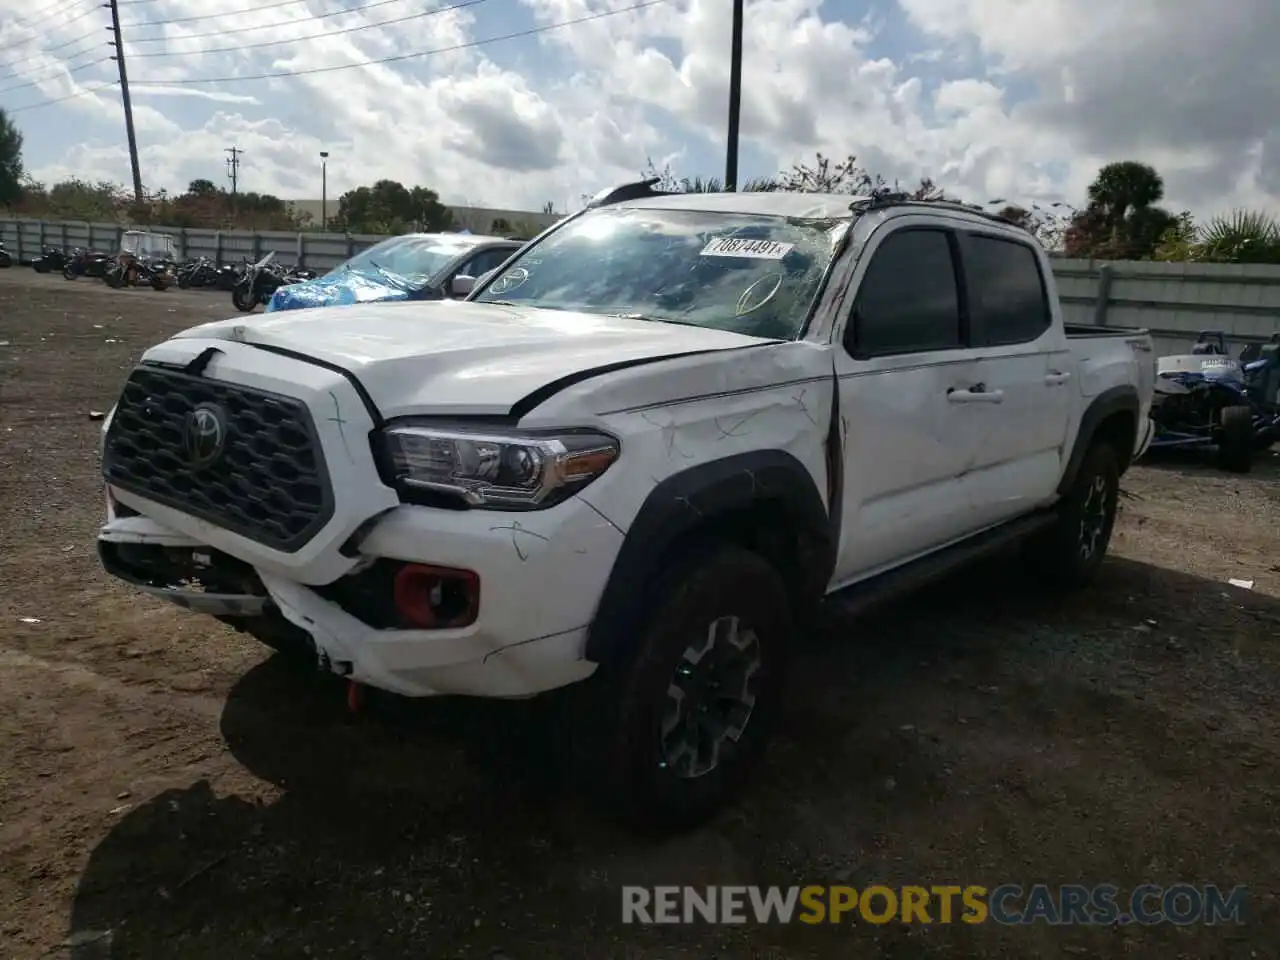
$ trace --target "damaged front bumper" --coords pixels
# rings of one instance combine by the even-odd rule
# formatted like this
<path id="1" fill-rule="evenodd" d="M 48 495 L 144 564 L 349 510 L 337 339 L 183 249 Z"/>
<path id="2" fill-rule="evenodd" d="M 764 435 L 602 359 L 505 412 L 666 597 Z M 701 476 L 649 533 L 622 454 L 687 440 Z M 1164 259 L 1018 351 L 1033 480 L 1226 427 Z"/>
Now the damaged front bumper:
<path id="1" fill-rule="evenodd" d="M 379 559 L 366 558 L 361 570 L 324 587 L 309 586 L 256 567 L 142 516 L 109 501 L 109 516 L 98 537 L 99 556 L 106 571 L 145 593 L 191 611 L 212 616 L 273 645 L 282 632 L 302 638 L 321 669 L 379 689 L 410 697 L 456 694 L 504 698 L 528 697 L 587 678 L 597 666 L 583 658 L 590 612 L 573 613 L 573 627 L 530 635 L 529 597 L 525 592 L 530 576 L 517 581 L 499 560 L 510 555 L 522 568 L 527 565 L 511 547 L 509 530 L 491 532 L 485 539 L 489 547 L 506 537 L 505 552 L 482 550 L 492 560 L 479 571 L 486 589 L 485 616 L 461 628 L 406 629 L 393 622 L 379 622 L 369 586 L 381 566 L 408 565 L 385 557 L 405 554 L 404 545 L 422 542 L 421 512 L 414 508 L 375 527 L 364 542 L 381 547 Z M 567 611 L 579 598 L 561 589 Z M 538 566 L 545 575 L 557 571 L 556 565 Z M 518 589 L 521 598 L 503 595 Z M 615 534 L 601 529 L 601 538 Z"/>

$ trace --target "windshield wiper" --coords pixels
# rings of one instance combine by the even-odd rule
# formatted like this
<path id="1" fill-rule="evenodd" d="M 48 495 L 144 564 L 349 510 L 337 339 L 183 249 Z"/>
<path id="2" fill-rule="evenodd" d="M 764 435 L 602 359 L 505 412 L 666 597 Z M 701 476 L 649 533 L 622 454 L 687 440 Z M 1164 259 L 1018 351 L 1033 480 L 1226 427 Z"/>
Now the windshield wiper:
<path id="1" fill-rule="evenodd" d="M 622 319 L 627 319 L 690 326 L 701 326 L 693 322 L 649 315 L 640 313 L 615 313 L 608 315 Z"/>

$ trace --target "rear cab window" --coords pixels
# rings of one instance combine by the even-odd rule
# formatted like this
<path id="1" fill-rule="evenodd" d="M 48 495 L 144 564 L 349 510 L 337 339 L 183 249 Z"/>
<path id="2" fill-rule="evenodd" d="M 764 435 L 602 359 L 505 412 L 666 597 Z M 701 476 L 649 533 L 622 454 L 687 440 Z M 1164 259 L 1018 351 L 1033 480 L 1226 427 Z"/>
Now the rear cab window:
<path id="1" fill-rule="evenodd" d="M 1047 290 L 1038 254 L 1030 245 L 1016 240 L 975 233 L 964 234 L 962 246 L 964 270 L 973 309 L 975 346 L 1000 346 L 1028 343 L 1037 339 L 1051 327 L 1052 319 Z"/>

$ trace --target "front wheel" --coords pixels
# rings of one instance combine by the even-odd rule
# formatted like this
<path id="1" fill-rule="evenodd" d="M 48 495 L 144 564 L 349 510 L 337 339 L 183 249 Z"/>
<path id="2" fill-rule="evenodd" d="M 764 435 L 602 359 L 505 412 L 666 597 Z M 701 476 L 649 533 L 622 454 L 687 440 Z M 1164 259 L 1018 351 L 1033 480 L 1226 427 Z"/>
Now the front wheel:
<path id="1" fill-rule="evenodd" d="M 242 312 L 247 313 L 252 312 L 257 305 L 257 298 L 253 296 L 252 291 L 249 285 L 244 283 L 240 283 L 235 286 L 232 291 L 232 302 L 236 309 Z"/>
<path id="2" fill-rule="evenodd" d="M 1252 409 L 1247 406 L 1239 405 L 1222 408 L 1220 415 L 1217 442 L 1217 458 L 1219 466 L 1224 470 L 1236 473 L 1248 473 L 1252 468 L 1255 455 L 1257 451 Z"/>
<path id="3" fill-rule="evenodd" d="M 1108 442 L 1096 441 L 1087 452 L 1069 489 L 1057 506 L 1057 518 L 1053 525 L 1029 544 L 1029 561 L 1035 571 L 1058 586 L 1073 588 L 1084 586 L 1093 579 L 1106 554 L 1117 514 L 1119 495 L 1119 468 L 1116 449 Z"/>
<path id="4" fill-rule="evenodd" d="M 779 574 L 760 556 L 737 546 L 719 545 L 691 551 L 683 561 L 673 564 L 654 591 L 639 650 L 627 667 L 602 667 L 602 675 L 592 679 L 599 709 L 576 717 L 580 733 L 600 738 L 591 765 L 597 792 L 606 809 L 633 828 L 646 833 L 667 833 L 695 828 L 736 797 L 759 758 L 777 721 L 792 627 L 789 597 Z"/>

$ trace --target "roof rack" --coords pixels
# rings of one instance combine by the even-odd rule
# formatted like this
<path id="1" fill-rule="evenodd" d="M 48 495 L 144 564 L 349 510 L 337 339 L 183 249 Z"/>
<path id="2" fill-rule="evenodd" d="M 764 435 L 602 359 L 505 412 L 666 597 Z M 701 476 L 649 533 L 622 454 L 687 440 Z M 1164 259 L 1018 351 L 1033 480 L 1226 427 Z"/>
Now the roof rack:
<path id="1" fill-rule="evenodd" d="M 674 195 L 674 192 L 653 189 L 655 184 L 661 182 L 661 178 L 655 177 L 640 181 L 621 185 L 603 190 L 598 193 L 587 203 L 586 208 L 590 209 L 642 198 Z"/>
<path id="2" fill-rule="evenodd" d="M 858 198 L 850 204 L 850 210 L 855 213 L 863 213 L 876 209 L 892 206 L 919 206 L 930 209 L 941 208 L 971 214 L 995 222 L 1007 225 L 1014 224 L 1011 220 L 998 214 L 957 201 L 945 200 L 924 200 L 913 197 L 910 193 L 885 191 L 875 193 L 869 197 Z"/>

